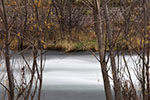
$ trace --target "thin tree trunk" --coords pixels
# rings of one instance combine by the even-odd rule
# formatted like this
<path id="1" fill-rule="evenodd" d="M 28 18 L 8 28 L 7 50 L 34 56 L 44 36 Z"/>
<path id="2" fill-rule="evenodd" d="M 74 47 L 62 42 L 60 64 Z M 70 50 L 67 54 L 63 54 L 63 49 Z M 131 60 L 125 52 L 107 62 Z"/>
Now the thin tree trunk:
<path id="1" fill-rule="evenodd" d="M 104 34 L 102 34 L 101 30 L 100 15 L 100 1 L 98 0 L 94 0 L 94 2 L 95 8 L 94 6 L 93 10 L 95 25 L 95 32 L 97 35 L 98 41 L 99 51 L 100 61 L 102 74 L 103 76 L 104 84 L 106 99 L 108 100 L 112 100 L 113 98 L 112 96 L 110 84 L 108 74 L 107 67 L 105 59 L 105 45 Z"/>
<path id="2" fill-rule="evenodd" d="M 72 0 L 69 0 L 69 34 L 71 39 L 72 37 L 72 24 L 71 26 L 72 20 Z"/>
<path id="3" fill-rule="evenodd" d="M 103 0 L 103 3 L 102 3 L 104 11 L 103 12 L 104 17 L 106 24 L 106 31 L 108 42 L 109 51 L 110 55 L 110 59 L 111 63 L 112 73 L 114 85 L 115 96 L 115 100 L 121 100 L 121 95 L 120 84 L 119 79 L 117 75 L 117 71 L 115 59 L 115 55 L 113 49 L 113 44 L 114 46 L 112 39 L 112 32 L 110 26 L 110 21 L 108 17 L 108 11 L 107 0 Z"/>
<path id="4" fill-rule="evenodd" d="M 38 98 L 38 100 L 40 100 L 41 96 L 42 89 L 43 75 L 43 61 L 44 57 L 43 59 L 43 53 L 42 55 L 43 51 L 41 48 L 40 53 L 40 71 L 39 75 L 40 73 L 39 78 L 39 82 L 40 80 L 39 85 Z"/>
<path id="5" fill-rule="evenodd" d="M 34 77 L 36 72 L 37 60 L 36 62 L 37 56 L 37 54 L 38 52 L 35 47 L 32 48 L 33 58 L 33 63 L 32 67 L 31 78 L 28 90 L 27 91 L 26 100 L 28 100 L 30 95 L 31 95 L 32 88 L 34 81 Z"/>
<path id="6" fill-rule="evenodd" d="M 5 7 L 4 0 L 2 0 L 2 5 L 4 17 L 4 22 L 6 34 L 5 32 L 6 36 L 5 41 L 5 60 L 7 75 L 8 77 L 9 87 L 8 100 L 14 100 L 14 82 L 13 73 L 10 67 L 10 58 L 9 49 L 10 51 L 9 44 L 9 36 L 8 25 L 6 11 Z"/>
<path id="7" fill-rule="evenodd" d="M 146 40 L 146 36 L 145 38 L 147 31 L 147 21 L 146 8 L 146 0 L 143 0 L 143 6 L 144 20 L 143 18 L 144 26 L 144 35 L 143 33 L 144 37 L 144 41 L 143 46 L 144 44 L 143 49 L 143 60 L 142 58 L 143 63 L 142 74 L 143 81 L 142 79 L 142 88 L 143 100 L 146 100 L 146 91 L 145 82 L 146 84 L 145 77 L 145 58 L 146 46 L 145 42 Z"/>

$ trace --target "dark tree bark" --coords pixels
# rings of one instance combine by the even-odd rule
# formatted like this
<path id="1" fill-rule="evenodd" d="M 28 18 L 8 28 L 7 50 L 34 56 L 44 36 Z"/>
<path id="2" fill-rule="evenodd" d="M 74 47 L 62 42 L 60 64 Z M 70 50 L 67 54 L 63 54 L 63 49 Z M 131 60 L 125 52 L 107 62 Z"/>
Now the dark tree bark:
<path id="1" fill-rule="evenodd" d="M 108 17 L 108 6 L 107 2 L 109 2 L 107 0 L 103 0 L 102 4 L 102 8 L 104 9 L 103 13 L 106 25 L 106 32 L 108 43 L 109 50 L 110 56 L 111 66 L 113 79 L 114 85 L 115 99 L 116 100 L 121 100 L 121 92 L 119 78 L 118 78 L 116 65 L 115 58 L 114 49 L 113 51 L 114 44 L 112 40 L 113 40 L 112 35 L 111 26 L 110 25 L 110 21 Z"/>
<path id="2" fill-rule="evenodd" d="M 8 79 L 9 84 L 8 99 L 10 100 L 14 100 L 14 95 L 15 97 L 14 92 L 14 81 L 13 74 L 10 64 L 10 53 L 9 55 L 10 47 L 10 43 L 9 42 L 10 38 L 9 40 L 10 35 L 8 27 L 7 16 L 5 6 L 4 0 L 2 0 L 3 15 L 4 19 L 5 33 L 6 37 L 5 38 L 5 62 L 6 68 Z"/>
<path id="3" fill-rule="evenodd" d="M 100 61 L 102 74 L 104 82 L 105 93 L 106 97 L 107 100 L 112 100 L 113 98 L 112 96 L 110 84 L 108 74 L 107 66 L 105 58 L 106 54 L 105 56 L 105 46 L 104 33 L 103 35 L 101 27 L 100 14 L 100 0 L 93 0 L 94 5 L 93 12 L 94 18 L 95 28 L 95 32 L 97 36 L 98 40 L 99 52 Z"/>

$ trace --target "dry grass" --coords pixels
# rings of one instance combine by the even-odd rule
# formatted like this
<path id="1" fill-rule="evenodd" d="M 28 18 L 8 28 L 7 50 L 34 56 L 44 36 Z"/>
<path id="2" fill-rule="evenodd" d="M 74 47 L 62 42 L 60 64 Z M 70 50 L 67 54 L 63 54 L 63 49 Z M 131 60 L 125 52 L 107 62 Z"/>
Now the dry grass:
<path id="1" fill-rule="evenodd" d="M 85 51 L 89 50 L 89 49 L 94 51 L 98 51 L 98 45 L 96 37 L 97 36 L 93 33 L 90 34 L 86 34 L 88 35 L 82 34 L 75 35 L 74 33 L 73 38 L 75 40 L 71 40 L 68 38 L 70 38 L 69 36 L 63 39 L 64 40 L 56 39 L 52 39 L 54 40 L 50 39 L 46 40 L 43 45 L 44 45 L 43 47 L 48 50 L 58 50 L 67 52 L 76 51 Z M 114 50 L 127 50 L 132 51 L 134 49 L 142 50 L 140 49 L 142 48 L 141 41 L 142 41 L 140 37 L 141 36 L 136 36 L 130 37 L 129 41 L 123 39 L 123 36 L 120 35 L 120 36 L 116 42 L 114 48 Z M 18 43 L 18 39 L 17 37 L 12 41 L 10 46 L 11 50 L 17 50 Z M 28 47 L 29 43 L 28 44 L 25 40 L 24 42 L 24 47 Z M 0 40 L 1 44 L 3 44 L 3 41 L 5 40 Z M 105 49 L 109 51 L 109 48 L 106 46 L 107 48 Z"/>

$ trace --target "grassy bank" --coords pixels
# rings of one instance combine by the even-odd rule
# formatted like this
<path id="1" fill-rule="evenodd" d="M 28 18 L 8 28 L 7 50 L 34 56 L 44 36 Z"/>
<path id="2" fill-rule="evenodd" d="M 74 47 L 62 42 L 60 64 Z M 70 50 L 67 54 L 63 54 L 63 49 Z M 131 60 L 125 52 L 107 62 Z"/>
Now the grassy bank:
<path id="1" fill-rule="evenodd" d="M 86 51 L 90 49 L 96 51 L 98 50 L 97 42 L 96 38 L 95 40 L 85 40 L 78 42 L 74 41 L 66 40 L 59 41 L 55 43 L 53 42 L 49 42 L 47 45 L 47 50 L 59 50 L 67 52 L 76 51 Z"/>
<path id="2" fill-rule="evenodd" d="M 68 52 L 72 52 L 85 51 L 91 50 L 96 51 L 98 51 L 98 43 L 96 37 L 91 39 L 90 39 L 86 37 L 83 37 L 85 38 L 81 38 L 83 39 L 81 40 L 76 41 L 67 39 L 56 41 L 52 41 L 50 40 L 46 42 L 44 42 L 43 47 L 44 49 L 49 50 L 56 50 Z M 121 37 L 119 38 L 118 39 L 113 47 L 115 51 L 117 50 L 122 51 L 120 50 L 133 51 L 134 49 L 139 50 L 142 48 L 141 43 L 142 39 L 141 41 L 139 37 L 134 37 L 127 41 L 128 40 L 121 39 Z M 17 50 L 18 39 L 14 39 L 10 46 L 12 50 Z M 28 43 L 24 42 L 24 48 L 29 46 Z M 109 51 L 109 50 L 108 46 L 106 50 Z"/>
<path id="3" fill-rule="evenodd" d="M 68 52 L 86 51 L 90 50 L 97 51 L 98 51 L 98 45 L 97 38 L 94 32 L 90 32 L 92 33 L 86 35 L 85 33 L 75 34 L 72 35 L 72 38 L 69 37 L 69 35 L 62 39 L 59 37 L 58 36 L 54 38 L 46 38 L 42 40 L 41 39 L 42 46 L 44 49 L 49 50 L 56 50 Z M 114 42 L 113 48 L 115 51 L 119 50 L 119 51 L 123 50 L 130 51 L 137 50 L 141 50 L 143 47 L 143 41 L 140 36 L 136 35 L 131 35 L 133 36 L 128 37 L 128 39 L 126 40 L 123 34 L 121 34 L 117 37 L 114 36 L 113 42 Z M 17 50 L 18 48 L 19 41 L 18 37 L 15 37 L 11 43 L 10 46 L 11 50 Z M 30 45 L 31 44 L 27 41 L 24 40 L 23 43 L 23 48 L 29 47 Z M 30 41 L 30 42 L 34 43 L 38 48 L 39 43 L 36 43 L 37 38 L 34 39 Z M 3 42 L 6 40 L 0 40 L 1 44 L 5 44 Z M 109 50 L 108 46 L 106 46 L 106 50 L 108 51 Z M 107 43 L 106 43 L 107 45 L 109 44 Z M 4 45 L 3 46 L 4 48 Z"/>

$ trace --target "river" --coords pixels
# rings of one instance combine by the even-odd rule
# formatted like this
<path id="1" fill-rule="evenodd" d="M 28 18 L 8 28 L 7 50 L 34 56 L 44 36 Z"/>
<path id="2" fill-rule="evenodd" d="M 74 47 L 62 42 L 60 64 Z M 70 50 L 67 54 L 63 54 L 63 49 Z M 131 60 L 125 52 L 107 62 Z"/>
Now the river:
<path id="1" fill-rule="evenodd" d="M 54 51 L 49 51 L 45 53 L 46 57 L 46 60 L 44 72 L 43 81 L 43 86 L 42 91 L 41 100 L 105 100 L 105 98 L 103 82 L 100 65 L 99 63 L 93 55 L 89 52 L 80 52 L 66 53 Z M 135 84 L 136 82 L 137 81 L 134 74 L 134 67 L 132 66 L 136 66 L 133 63 L 137 62 L 139 58 L 137 58 L 137 56 L 132 55 L 132 57 L 128 55 L 125 56 L 125 57 L 129 65 L 132 78 Z M 14 71 L 18 72 L 19 73 L 15 73 L 15 78 L 20 77 L 20 72 L 16 66 L 17 65 L 22 65 L 23 63 L 19 56 L 14 56 L 18 54 L 12 53 L 11 53 L 14 57 L 15 59 L 11 61 L 15 67 L 14 66 Z M 120 69 L 123 71 L 122 67 L 124 66 L 121 55 L 120 57 L 120 63 L 119 61 Z M 1 72 L 6 72 L 1 69 L 4 67 L 0 67 Z M 30 57 L 30 54 L 25 54 Z M 2 59 L 0 63 L 4 62 Z M 127 75 L 126 77 L 125 75 L 126 79 L 128 79 Z M 112 85 L 112 81 L 110 81 L 111 83 Z M 109 75 L 111 76 L 110 72 Z M 117 62 L 117 57 L 116 60 Z"/>
<path id="2" fill-rule="evenodd" d="M 103 86 L 103 81 L 101 77 L 102 77 L 100 73 L 100 67 L 98 62 L 89 52 L 85 52 L 71 53 L 66 54 L 62 52 L 56 52 L 52 51 L 54 52 L 49 52 L 46 54 L 47 56 L 46 64 L 44 72 L 43 93 L 42 91 L 42 100 L 105 100 L 105 98 Z"/>

